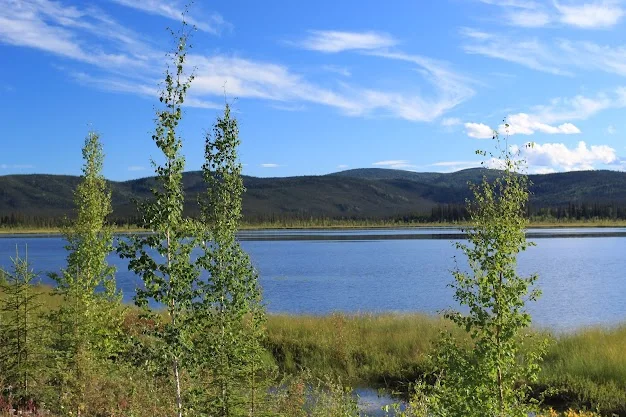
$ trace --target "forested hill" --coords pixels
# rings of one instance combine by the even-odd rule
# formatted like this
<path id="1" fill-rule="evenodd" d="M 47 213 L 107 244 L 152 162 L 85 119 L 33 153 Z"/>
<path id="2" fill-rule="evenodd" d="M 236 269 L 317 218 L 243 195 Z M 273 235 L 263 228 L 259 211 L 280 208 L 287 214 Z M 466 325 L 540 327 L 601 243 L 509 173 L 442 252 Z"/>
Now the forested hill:
<path id="1" fill-rule="evenodd" d="M 453 220 L 464 215 L 463 206 L 466 197 L 470 197 L 467 181 L 479 182 L 484 175 L 491 177 L 498 175 L 497 171 L 476 168 L 450 173 L 422 173 L 385 169 L 357 169 L 321 176 L 270 178 L 245 177 L 244 215 L 248 221 L 267 221 L 285 219 L 333 218 L 364 219 Z M 586 217 L 613 217 L 626 218 L 626 173 L 613 171 L 581 171 L 530 176 L 532 183 L 531 208 L 534 214 L 551 210 L 552 216 Z M 0 176 L 0 224 L 49 225 L 72 213 L 72 193 L 80 177 L 36 174 Z M 155 185 L 153 177 L 122 182 L 111 182 L 114 212 L 112 219 L 117 222 L 133 222 L 136 215 L 134 200 L 150 199 L 150 188 Z M 197 196 L 203 192 L 204 185 L 201 172 L 188 172 L 183 176 L 187 199 L 186 208 L 191 215 L 197 213 Z"/>

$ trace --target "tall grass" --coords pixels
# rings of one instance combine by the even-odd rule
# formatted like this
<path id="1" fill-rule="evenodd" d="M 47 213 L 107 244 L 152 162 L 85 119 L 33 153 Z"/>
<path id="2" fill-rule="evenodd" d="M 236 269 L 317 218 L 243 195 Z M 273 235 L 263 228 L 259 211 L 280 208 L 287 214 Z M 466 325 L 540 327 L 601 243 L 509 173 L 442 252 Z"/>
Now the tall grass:
<path id="1" fill-rule="evenodd" d="M 407 393 L 412 383 L 431 369 L 427 358 L 442 330 L 448 330 L 463 338 L 462 333 L 440 317 L 420 314 L 369 314 L 355 315 L 333 314 L 324 316 L 269 315 L 267 322 L 267 339 L 265 343 L 271 360 L 275 361 L 285 378 L 296 378 L 304 372 L 315 378 L 338 380 L 353 386 L 387 387 Z M 533 388 L 537 398 L 545 398 L 547 404 L 563 411 L 569 408 L 598 411 L 605 415 L 626 416 L 626 324 L 610 328 L 589 328 L 561 335 L 548 335 L 551 341 L 538 382 Z M 99 393 L 108 391 L 117 408 L 134 402 L 143 406 L 152 406 L 154 415 L 165 409 L 164 405 L 154 402 L 162 395 L 155 392 L 156 387 L 131 379 L 113 376 L 93 381 Z M 37 286 L 33 290 L 42 295 L 38 298 L 42 313 L 55 309 L 62 301 L 59 296 L 52 295 L 49 287 Z M 137 309 L 128 306 L 124 330 L 128 337 L 138 336 L 141 332 Z M 283 391 L 283 406 L 296 398 L 286 398 Z M 130 368 L 125 376 L 134 374 Z"/>
<path id="2" fill-rule="evenodd" d="M 294 373 L 306 368 L 319 376 L 330 374 L 341 377 L 353 384 L 367 384 L 379 386 L 389 386 L 411 380 L 425 371 L 425 360 L 441 330 L 448 326 L 441 318 L 423 315 L 370 315 L 346 316 L 339 313 L 327 316 L 301 316 L 273 315 L 268 318 L 268 338 L 267 345 L 280 367 L 285 373 Z"/>
<path id="3" fill-rule="evenodd" d="M 329 316 L 298 316 L 276 315 L 268 317 L 268 348 L 284 373 L 294 373 L 305 369 L 317 376 L 330 375 L 342 378 L 351 384 L 398 389 L 408 392 L 410 384 L 431 370 L 427 357 L 443 329 L 455 332 L 457 337 L 464 336 L 440 317 L 414 314 L 352 315 L 333 314 Z M 593 410 L 609 416 L 613 413 L 620 416 L 626 416 L 626 325 L 613 328 L 593 328 L 557 336 L 548 334 L 550 345 L 538 383 L 533 386 L 534 396 L 561 410 L 571 408 Z"/>
<path id="4" fill-rule="evenodd" d="M 589 328 L 556 337 L 546 357 L 540 377 L 540 383 L 546 390 L 546 400 L 556 404 L 567 404 L 577 408 L 587 408 L 626 417 L 626 324 L 611 328 Z"/>

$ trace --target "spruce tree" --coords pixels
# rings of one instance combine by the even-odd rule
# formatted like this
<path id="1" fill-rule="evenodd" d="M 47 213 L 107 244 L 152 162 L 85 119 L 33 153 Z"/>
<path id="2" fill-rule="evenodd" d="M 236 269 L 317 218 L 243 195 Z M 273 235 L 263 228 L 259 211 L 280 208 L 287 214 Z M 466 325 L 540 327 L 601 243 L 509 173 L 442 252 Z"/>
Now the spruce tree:
<path id="1" fill-rule="evenodd" d="M 37 276 L 32 269 L 28 261 L 28 253 L 22 258 L 16 248 L 16 257 L 11 259 L 13 266 L 11 271 L 0 270 L 0 292 L 2 296 L 0 300 L 0 374 L 4 386 L 0 386 L 0 395 L 5 394 L 23 402 L 32 399 L 32 394 L 35 383 L 41 381 L 41 365 L 42 357 L 41 342 L 42 336 L 39 305 L 37 301 L 38 295 L 33 289 L 34 280 Z"/>
<path id="2" fill-rule="evenodd" d="M 200 322 L 202 341 L 197 348 L 203 350 L 200 356 L 201 366 L 212 386 L 207 388 L 211 397 L 205 406 L 209 415 L 223 416 L 254 415 L 258 410 L 263 391 L 258 386 L 263 369 L 261 341 L 264 333 L 264 309 L 261 303 L 261 293 L 258 284 L 258 275 L 252 266 L 249 258 L 237 241 L 236 234 L 241 219 L 243 184 L 241 173 L 242 167 L 237 158 L 237 148 L 240 144 L 237 120 L 231 116 L 230 106 L 226 105 L 224 115 L 217 120 L 212 135 L 207 135 L 205 146 L 205 162 L 203 166 L 203 173 L 207 188 L 206 196 L 201 201 L 201 232 L 203 253 L 198 260 L 198 265 L 208 273 L 200 285 L 202 296 L 195 301 L 196 317 Z"/>

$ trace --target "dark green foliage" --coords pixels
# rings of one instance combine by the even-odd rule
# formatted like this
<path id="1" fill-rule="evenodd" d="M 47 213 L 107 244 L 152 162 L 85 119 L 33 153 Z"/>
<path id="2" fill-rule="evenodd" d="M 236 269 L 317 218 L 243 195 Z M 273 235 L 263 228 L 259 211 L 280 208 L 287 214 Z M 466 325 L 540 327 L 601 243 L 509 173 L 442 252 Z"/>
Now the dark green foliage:
<path id="1" fill-rule="evenodd" d="M 231 117 L 231 110 L 227 104 L 223 117 L 217 119 L 212 135 L 207 136 L 205 150 L 204 179 L 207 185 L 206 197 L 201 200 L 201 219 L 200 234 L 203 252 L 196 264 L 208 273 L 207 278 L 198 284 L 198 295 L 194 302 L 194 312 L 201 339 L 195 346 L 199 372 L 210 382 L 204 387 L 206 402 L 202 407 L 208 415 L 224 416 L 255 415 L 258 411 L 261 396 L 266 387 L 259 387 L 263 369 L 261 338 L 264 332 L 264 310 L 262 305 L 257 273 L 252 266 L 248 256 L 241 248 L 235 237 L 241 217 L 241 201 L 244 188 L 241 176 L 241 165 L 237 159 L 237 148 L 239 144 L 237 120 Z"/>
<path id="2" fill-rule="evenodd" d="M 32 285 L 36 275 L 29 265 L 27 253 L 25 257 L 21 258 L 18 252 L 12 260 L 13 266 L 12 271 L 4 271 L 0 269 L 0 292 L 2 296 L 0 300 L 0 396 L 4 395 L 15 398 L 22 402 L 32 399 L 33 391 L 37 393 L 37 383 L 41 381 L 40 376 L 43 361 L 42 360 L 43 347 L 41 343 L 43 333 L 41 327 L 39 304 L 37 300 L 38 294 L 32 291 Z"/>

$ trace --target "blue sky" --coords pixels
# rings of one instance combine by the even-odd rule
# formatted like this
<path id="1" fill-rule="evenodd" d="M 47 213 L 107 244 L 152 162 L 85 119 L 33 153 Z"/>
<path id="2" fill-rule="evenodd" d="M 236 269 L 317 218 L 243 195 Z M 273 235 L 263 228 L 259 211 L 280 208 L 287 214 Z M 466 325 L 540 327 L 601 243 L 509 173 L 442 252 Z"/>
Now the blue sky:
<path id="1" fill-rule="evenodd" d="M 626 169 L 626 2 L 616 0 L 554 1 L 513 0 L 311 1 L 197 1 L 192 7 L 188 20 L 197 26 L 188 60 L 197 75 L 190 91 L 181 132 L 188 171 L 201 168 L 204 136 L 227 100 L 234 101 L 242 142 L 240 155 L 245 174 L 259 176 L 319 175 L 346 169 L 373 167 L 445 172 L 479 165 L 474 150 L 491 148 L 491 129 L 499 129 L 504 117 L 510 125 L 509 145 L 520 147 L 531 172 L 540 173 L 587 169 Z M 165 63 L 165 53 L 173 45 L 165 27 L 178 28 L 183 3 L 175 0 L 0 0 L 0 54 L 1 132 L 0 175 L 23 173 L 80 174 L 82 141 L 90 129 L 100 132 L 106 155 L 104 174 L 110 179 L 122 180 L 152 175 L 150 160 L 160 155 L 151 140 L 154 114 Z M 532 149 L 521 147 L 530 140 L 536 144 Z"/>

